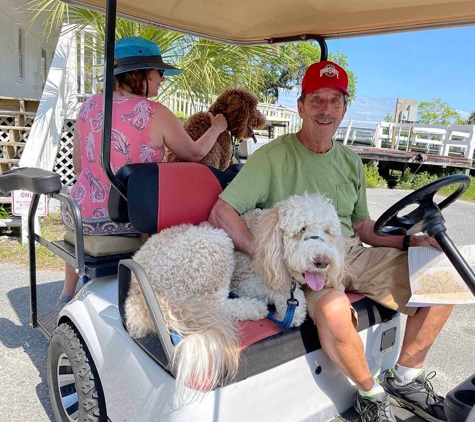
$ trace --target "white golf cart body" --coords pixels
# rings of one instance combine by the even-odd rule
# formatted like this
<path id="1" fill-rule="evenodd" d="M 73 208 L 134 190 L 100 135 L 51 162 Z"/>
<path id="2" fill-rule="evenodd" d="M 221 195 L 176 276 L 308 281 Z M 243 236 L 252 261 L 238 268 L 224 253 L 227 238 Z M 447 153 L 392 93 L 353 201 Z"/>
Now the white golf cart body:
<path id="1" fill-rule="evenodd" d="M 153 360 L 125 331 L 117 306 L 117 280 L 113 277 L 88 282 L 76 299 L 63 310 L 61 318 L 68 318 L 76 325 L 84 338 L 98 370 L 105 395 L 108 416 L 111 421 L 237 421 L 327 421 L 346 410 L 352 405 L 356 387 L 338 370 L 321 349 L 300 357 L 274 368 L 205 394 L 202 400 L 177 410 L 172 407 L 175 379 Z M 377 374 L 381 367 L 386 368 L 394 364 L 398 351 L 398 343 L 381 353 L 380 349 L 382 332 L 399 331 L 399 316 L 379 324 L 359 333 L 366 348 L 366 355 L 373 373 Z M 318 366 L 322 371 L 316 374 Z"/>
<path id="2" fill-rule="evenodd" d="M 253 345 L 255 351 L 251 365 L 244 349 L 240 372 L 234 382 L 205 394 L 200 401 L 177 409 L 172 406 L 174 379 L 157 357 L 171 344 L 168 338 L 161 346 L 158 337 L 154 340 L 159 350 L 154 353 L 128 335 L 120 312 L 117 274 L 95 277 L 83 287 L 72 302 L 63 309 L 52 325 L 70 322 L 75 326 L 88 348 L 101 382 L 109 420 L 114 421 L 287 421 L 327 421 L 351 407 L 357 389 L 335 366 L 320 348 L 301 353 L 299 349 L 293 359 L 272 360 L 271 356 L 281 354 L 291 356 L 296 343 L 301 349 L 306 340 L 299 329 L 262 340 L 263 347 Z M 475 24 L 475 1 L 426 0 L 371 0 L 367 1 L 341 0 L 337 2 L 297 0 L 263 0 L 259 1 L 201 0 L 117 0 L 117 12 L 120 16 L 163 28 L 230 43 L 246 45 L 317 37 L 322 39 Z M 397 357 L 400 332 L 398 313 L 386 319 L 378 312 L 378 317 L 359 333 L 372 374 L 376 376 L 383 369 L 393 366 Z M 66 1 L 71 5 L 100 10 L 105 10 L 106 0 Z M 76 245 L 82 248 L 81 233 L 76 235 Z M 51 335 L 45 323 L 39 328 Z M 295 341 L 284 342 L 292 334 Z M 85 263 L 77 261 L 78 268 Z M 253 370 L 247 372 L 246 364 Z"/>

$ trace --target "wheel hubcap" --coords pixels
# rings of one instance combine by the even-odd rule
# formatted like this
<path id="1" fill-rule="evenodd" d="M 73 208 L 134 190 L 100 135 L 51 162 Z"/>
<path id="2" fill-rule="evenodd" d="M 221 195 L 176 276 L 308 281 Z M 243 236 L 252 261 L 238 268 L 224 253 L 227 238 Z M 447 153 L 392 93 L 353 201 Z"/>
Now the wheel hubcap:
<path id="1" fill-rule="evenodd" d="M 78 421 L 78 395 L 76 389 L 75 380 L 73 370 L 69 359 L 65 353 L 61 353 L 59 357 L 57 370 L 58 390 L 64 412 L 70 422 Z"/>

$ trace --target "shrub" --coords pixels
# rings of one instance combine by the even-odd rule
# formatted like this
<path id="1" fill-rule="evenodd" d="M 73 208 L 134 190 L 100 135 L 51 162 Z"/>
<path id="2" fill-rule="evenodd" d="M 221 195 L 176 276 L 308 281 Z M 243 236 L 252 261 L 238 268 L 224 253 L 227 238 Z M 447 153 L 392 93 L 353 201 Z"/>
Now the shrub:
<path id="1" fill-rule="evenodd" d="M 439 179 L 439 175 L 432 175 L 427 172 L 418 173 L 414 174 L 410 172 L 407 168 L 400 176 L 395 189 L 412 189 L 414 190 L 424 186 L 429 183 Z"/>
<path id="2" fill-rule="evenodd" d="M 383 178 L 379 175 L 378 168 L 377 166 L 372 166 L 364 165 L 366 181 L 366 184 L 368 188 L 387 188 L 387 183 L 384 178 Z"/>
<path id="3" fill-rule="evenodd" d="M 4 207 L 6 206 L 0 205 L 0 219 L 7 219 L 12 218 L 13 215 Z"/>

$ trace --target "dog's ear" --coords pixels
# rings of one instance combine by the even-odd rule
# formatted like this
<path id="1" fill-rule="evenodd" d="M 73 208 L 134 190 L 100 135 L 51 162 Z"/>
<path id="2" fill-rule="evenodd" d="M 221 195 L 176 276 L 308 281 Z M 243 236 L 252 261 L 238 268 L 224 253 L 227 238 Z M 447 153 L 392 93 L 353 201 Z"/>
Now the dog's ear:
<path id="1" fill-rule="evenodd" d="M 283 230 L 280 228 L 279 221 L 278 207 L 275 207 L 265 213 L 258 224 L 255 237 L 255 253 L 253 263 L 255 269 L 262 279 L 263 283 L 269 288 L 275 290 L 285 290 L 289 287 L 290 275 L 286 268 L 283 258 Z"/>

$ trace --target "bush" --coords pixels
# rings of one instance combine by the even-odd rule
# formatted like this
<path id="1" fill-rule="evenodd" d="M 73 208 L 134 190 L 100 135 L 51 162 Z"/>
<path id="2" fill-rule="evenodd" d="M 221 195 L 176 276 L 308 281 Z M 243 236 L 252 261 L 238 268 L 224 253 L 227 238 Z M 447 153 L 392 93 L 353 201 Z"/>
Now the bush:
<path id="1" fill-rule="evenodd" d="M 377 166 L 372 166 L 364 165 L 366 181 L 366 184 L 368 188 L 387 188 L 387 183 L 384 178 L 383 178 L 379 175 L 378 168 Z"/>
<path id="2" fill-rule="evenodd" d="M 186 114 L 180 111 L 178 111 L 174 113 L 177 118 L 182 124 L 188 120 L 189 116 Z"/>
<path id="3" fill-rule="evenodd" d="M 13 215 L 4 207 L 6 206 L 0 205 L 0 219 L 8 219 L 13 217 Z"/>
<path id="4" fill-rule="evenodd" d="M 429 183 L 439 179 L 439 176 L 437 174 L 432 175 L 427 172 L 418 173 L 414 174 L 410 172 L 407 168 L 400 176 L 395 189 L 409 189 L 414 190 L 424 186 Z"/>
<path id="5" fill-rule="evenodd" d="M 469 200 L 471 201 L 475 201 L 475 177 L 471 176 L 470 177 L 471 182 L 467 190 L 461 197 L 463 199 Z M 454 185 L 452 186 L 448 186 L 443 188 L 438 192 L 442 195 L 447 196 L 454 192 L 458 185 Z"/>

